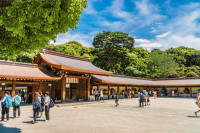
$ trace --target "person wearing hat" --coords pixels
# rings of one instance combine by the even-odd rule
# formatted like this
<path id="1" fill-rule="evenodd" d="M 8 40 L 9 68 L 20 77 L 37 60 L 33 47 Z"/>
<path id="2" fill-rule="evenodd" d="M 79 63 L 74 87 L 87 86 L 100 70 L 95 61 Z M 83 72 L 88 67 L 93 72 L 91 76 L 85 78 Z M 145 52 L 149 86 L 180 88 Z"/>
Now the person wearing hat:
<path id="1" fill-rule="evenodd" d="M 50 99 L 49 92 L 45 92 L 45 102 L 44 107 L 45 111 L 46 121 L 49 121 L 49 117 L 50 105 L 49 107 L 50 103 Z"/>
<path id="2" fill-rule="evenodd" d="M 10 121 L 9 120 L 9 108 L 10 106 L 6 104 L 8 102 L 5 102 L 9 99 L 11 99 L 10 95 L 9 97 L 9 92 L 7 91 L 6 90 L 5 95 L 1 101 L 2 111 L 2 121 L 4 121 L 4 117 L 6 114 L 6 120 L 8 120 L 4 122 Z"/>
<path id="3" fill-rule="evenodd" d="M 198 90 L 197 99 L 196 103 L 199 108 L 200 108 L 200 90 Z M 200 111 L 199 109 L 198 111 L 194 112 L 196 116 L 197 116 L 197 115 Z"/>

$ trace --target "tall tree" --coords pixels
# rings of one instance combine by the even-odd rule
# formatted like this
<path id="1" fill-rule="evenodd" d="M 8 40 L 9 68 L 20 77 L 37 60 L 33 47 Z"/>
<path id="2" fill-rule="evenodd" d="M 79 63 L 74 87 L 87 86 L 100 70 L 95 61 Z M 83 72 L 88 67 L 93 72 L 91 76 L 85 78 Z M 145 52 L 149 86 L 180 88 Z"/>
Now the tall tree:
<path id="1" fill-rule="evenodd" d="M 119 64 L 123 61 L 126 61 L 128 56 L 128 54 L 127 56 L 128 51 L 133 50 L 134 44 L 134 38 L 125 33 L 121 32 L 117 32 L 105 31 L 102 33 L 100 33 L 95 36 L 92 44 L 93 44 L 94 47 L 98 49 L 98 51 L 96 55 L 98 58 L 98 62 L 103 62 L 99 64 L 104 64 L 104 66 L 109 64 L 110 66 L 111 71 L 114 72 L 115 64 Z"/>
<path id="2" fill-rule="evenodd" d="M 66 33 L 69 29 L 73 29 L 77 28 L 77 25 L 79 21 L 80 15 L 83 11 L 87 4 L 87 0 L 1 0 L 0 3 L 0 54 L 4 54 L 11 55 L 24 51 L 32 51 L 36 49 L 43 47 L 48 44 L 49 40 L 54 40 L 59 33 Z"/>

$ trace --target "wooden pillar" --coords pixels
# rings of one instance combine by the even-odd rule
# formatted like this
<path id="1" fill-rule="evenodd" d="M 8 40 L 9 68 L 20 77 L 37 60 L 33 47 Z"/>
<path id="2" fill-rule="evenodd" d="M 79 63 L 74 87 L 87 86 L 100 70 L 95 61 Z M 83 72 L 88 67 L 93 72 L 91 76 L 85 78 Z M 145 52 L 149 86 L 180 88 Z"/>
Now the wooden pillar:
<path id="1" fill-rule="evenodd" d="M 3 98 L 5 94 L 5 85 L 2 85 L 1 96 L 1 98 Z"/>
<path id="2" fill-rule="evenodd" d="M 110 84 L 108 84 L 108 99 L 110 99 Z"/>
<path id="3" fill-rule="evenodd" d="M 190 86 L 190 95 L 192 98 L 192 88 Z"/>
<path id="4" fill-rule="evenodd" d="M 87 81 L 87 86 L 86 99 L 88 101 L 90 101 L 90 78 L 88 78 Z"/>
<path id="5" fill-rule="evenodd" d="M 42 92 L 42 81 L 39 81 L 38 92 Z"/>
<path id="6" fill-rule="evenodd" d="M 11 93 L 11 97 L 14 97 L 15 95 L 16 82 L 16 80 L 13 80 L 12 88 Z"/>
<path id="7" fill-rule="evenodd" d="M 118 87 L 117 85 L 117 89 L 118 97 L 120 97 L 119 85 Z"/>
<path id="8" fill-rule="evenodd" d="M 177 86 L 177 96 L 179 96 L 179 90 Z"/>
<path id="9" fill-rule="evenodd" d="M 64 102 L 65 102 L 66 96 L 65 98 L 66 94 L 66 89 L 65 91 L 66 87 L 66 77 L 63 76 L 61 80 L 61 101 Z"/>
<path id="10" fill-rule="evenodd" d="M 34 95 L 36 91 L 35 85 L 32 85 L 32 99 L 36 98 L 34 96 Z"/>

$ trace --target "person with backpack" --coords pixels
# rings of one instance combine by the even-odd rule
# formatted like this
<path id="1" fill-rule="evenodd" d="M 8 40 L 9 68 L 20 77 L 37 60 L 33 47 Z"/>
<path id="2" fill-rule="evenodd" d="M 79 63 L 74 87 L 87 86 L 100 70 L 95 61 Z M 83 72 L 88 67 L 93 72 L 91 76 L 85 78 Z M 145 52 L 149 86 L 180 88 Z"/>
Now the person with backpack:
<path id="1" fill-rule="evenodd" d="M 2 121 L 4 121 L 4 117 L 6 114 L 6 120 L 8 120 L 4 122 L 10 121 L 9 120 L 9 109 L 12 105 L 12 100 L 10 96 L 8 91 L 6 91 L 5 94 L 4 98 L 1 100 L 2 110 Z"/>
<path id="2" fill-rule="evenodd" d="M 20 97 L 18 92 L 16 92 L 15 95 L 12 100 L 14 104 L 13 105 L 13 115 L 15 119 L 16 117 L 16 111 L 18 108 L 18 117 L 20 117 L 20 107 L 21 97 Z"/>
<path id="3" fill-rule="evenodd" d="M 41 102 L 41 107 L 39 113 L 40 111 L 40 117 L 44 116 L 43 115 L 44 110 L 45 98 L 43 94 L 41 93 L 43 92 L 38 93 L 40 94 L 40 97 L 39 98 Z"/>
<path id="4" fill-rule="evenodd" d="M 142 92 L 142 90 L 139 94 L 139 107 L 142 107 L 140 106 L 144 107 L 143 100 L 144 100 L 144 96 Z"/>
<path id="5" fill-rule="evenodd" d="M 34 99 L 32 103 L 33 107 L 33 118 L 35 119 L 32 120 L 32 124 L 36 123 L 36 119 L 38 118 L 39 112 L 41 105 L 41 103 L 38 97 L 39 97 L 39 93 L 37 92 L 35 92 L 34 97 Z"/>
<path id="6" fill-rule="evenodd" d="M 49 95 L 49 92 L 45 92 L 45 102 L 43 110 L 45 107 L 45 111 L 46 121 L 49 121 L 49 117 L 50 107 L 52 107 L 52 100 Z M 51 104 L 51 105 L 50 106 L 50 104 Z"/>

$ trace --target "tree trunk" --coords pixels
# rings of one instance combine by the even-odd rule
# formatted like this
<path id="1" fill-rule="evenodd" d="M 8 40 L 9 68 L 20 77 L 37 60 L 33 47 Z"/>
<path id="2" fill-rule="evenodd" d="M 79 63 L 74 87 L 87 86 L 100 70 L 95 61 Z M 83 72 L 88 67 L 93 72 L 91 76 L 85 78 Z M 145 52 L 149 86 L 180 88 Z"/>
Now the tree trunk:
<path id="1" fill-rule="evenodd" d="M 111 60 L 110 64 L 112 73 L 113 71 L 114 73 L 114 66 Z"/>

